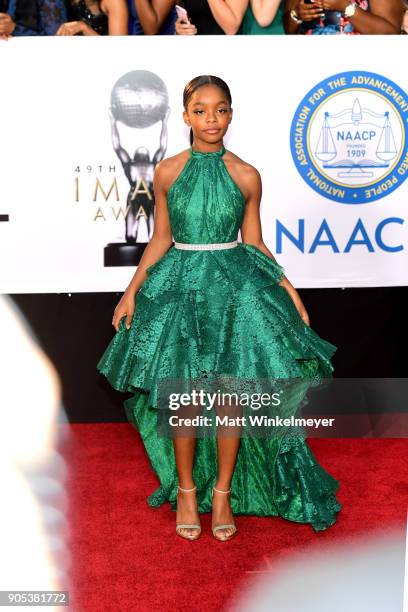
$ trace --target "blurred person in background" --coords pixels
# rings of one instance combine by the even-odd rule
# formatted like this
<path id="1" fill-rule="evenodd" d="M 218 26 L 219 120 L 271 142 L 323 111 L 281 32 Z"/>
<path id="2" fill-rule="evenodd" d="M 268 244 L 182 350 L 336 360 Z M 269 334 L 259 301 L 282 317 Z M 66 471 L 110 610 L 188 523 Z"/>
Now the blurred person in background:
<path id="1" fill-rule="evenodd" d="M 0 39 L 5 39 L 16 36 L 26 36 L 55 35 L 59 27 L 67 18 L 66 9 L 63 0 L 0 0 Z"/>
<path id="2" fill-rule="evenodd" d="M 171 35 L 175 34 L 175 24 L 177 17 L 174 0 L 128 0 L 129 12 L 130 16 L 129 23 L 129 35 L 154 35 L 158 34 L 163 35 Z"/>
<path id="3" fill-rule="evenodd" d="M 178 3 L 187 11 L 189 22 L 179 19 L 176 22 L 176 34 L 181 35 L 211 34 L 220 35 L 227 34 L 231 35 L 236 34 L 239 30 L 248 6 L 248 0 L 185 0 Z"/>
<path id="4" fill-rule="evenodd" d="M 245 35 L 281 35 L 285 34 L 283 23 L 284 7 L 284 0 L 250 0 L 241 25 L 240 29 L 238 33 Z"/>
<path id="5" fill-rule="evenodd" d="M 57 35 L 64 36 L 84 35 L 86 36 L 109 35 L 128 35 L 128 10 L 126 0 L 67 0 L 67 6 L 68 20 L 57 30 Z"/>
<path id="6" fill-rule="evenodd" d="M 319 35 L 344 34 L 348 35 L 355 34 L 400 34 L 403 12 L 403 0 L 357 0 L 353 3 L 348 0 L 316 0 L 312 3 L 308 3 L 304 0 L 286 0 L 284 21 L 286 32 L 290 34 L 315 34 Z"/>

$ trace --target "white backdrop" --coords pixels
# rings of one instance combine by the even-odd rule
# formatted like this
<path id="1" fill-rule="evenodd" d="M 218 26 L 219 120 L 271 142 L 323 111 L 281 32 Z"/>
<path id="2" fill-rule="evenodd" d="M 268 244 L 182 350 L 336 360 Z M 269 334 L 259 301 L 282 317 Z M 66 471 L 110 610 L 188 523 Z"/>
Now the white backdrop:
<path id="1" fill-rule="evenodd" d="M 132 70 L 150 70 L 161 77 L 169 90 L 170 111 L 166 157 L 188 147 L 188 132 L 182 120 L 182 92 L 186 83 L 197 74 L 217 74 L 226 80 L 232 90 L 234 117 L 225 141 L 226 147 L 259 169 L 263 182 L 261 213 L 264 240 L 296 288 L 408 285 L 407 230 L 408 180 L 380 199 L 352 204 L 335 201 L 304 182 L 291 154 L 291 123 L 303 98 L 322 80 L 345 71 L 370 71 L 389 79 L 408 93 L 408 73 L 406 69 L 406 40 L 402 37 L 171 37 L 56 38 L 18 39 L 0 43 L 0 64 L 2 91 L 0 99 L 1 132 L 0 149 L 0 217 L 9 219 L 0 223 L 0 291 L 6 293 L 123 291 L 134 272 L 133 267 L 103 267 L 103 249 L 107 243 L 124 239 L 124 214 L 129 185 L 112 147 L 108 111 L 111 89 L 119 77 Z M 122 129 L 123 144 L 133 153 L 136 147 L 146 145 L 152 154 L 158 146 L 160 123 L 144 130 Z M 115 175 L 117 179 L 121 201 L 92 201 L 97 177 L 107 191 Z M 296 236 L 303 223 L 305 244 L 301 248 L 283 234 L 279 253 L 277 238 L 277 224 Z M 322 223 L 329 230 L 339 249 L 324 243 L 309 251 Z M 347 253 L 344 249 L 357 223 L 365 230 L 365 244 L 357 244 L 362 232 Z M 396 145 L 400 150 L 407 123 L 401 126 Z M 376 240 L 376 230 L 383 223 L 382 241 Z M 408 121 L 408 113 L 400 99 L 401 116 Z M 76 202 L 75 178 L 79 178 L 80 196 Z M 320 239 L 327 242 L 327 231 Z"/>

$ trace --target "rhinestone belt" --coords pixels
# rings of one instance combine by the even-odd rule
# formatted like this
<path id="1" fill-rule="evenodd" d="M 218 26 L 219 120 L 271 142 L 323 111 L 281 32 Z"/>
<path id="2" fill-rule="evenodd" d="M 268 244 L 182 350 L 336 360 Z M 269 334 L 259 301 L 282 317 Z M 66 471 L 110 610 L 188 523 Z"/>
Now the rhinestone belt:
<path id="1" fill-rule="evenodd" d="M 211 250 L 226 249 L 235 247 L 238 245 L 238 241 L 236 239 L 235 241 L 222 243 L 195 244 L 191 243 L 186 243 L 174 242 L 174 247 L 179 249 L 190 250 Z"/>

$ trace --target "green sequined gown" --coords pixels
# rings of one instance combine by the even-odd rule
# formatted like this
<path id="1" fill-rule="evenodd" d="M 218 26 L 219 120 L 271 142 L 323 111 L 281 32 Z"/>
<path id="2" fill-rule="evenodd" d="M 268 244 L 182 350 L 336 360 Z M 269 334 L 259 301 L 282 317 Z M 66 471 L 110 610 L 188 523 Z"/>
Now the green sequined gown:
<path id="1" fill-rule="evenodd" d="M 177 477 L 172 438 L 157 435 L 158 385 L 161 379 L 194 379 L 207 372 L 231 375 L 239 379 L 330 377 L 333 369 L 330 359 L 336 350 L 335 346 L 319 337 L 300 317 L 287 291 L 277 283 L 284 278 L 284 269 L 254 246 L 239 243 L 235 248 L 216 250 L 183 250 L 172 247 L 155 263 L 147 269 L 147 277 L 137 295 L 135 311 L 130 329 L 126 330 L 124 317 L 116 333 L 98 362 L 97 368 L 116 390 L 133 392 L 124 403 L 127 418 L 139 431 L 152 466 L 161 485 L 146 498 L 150 506 L 157 507 L 168 501 L 176 509 Z M 317 462 L 303 436 L 283 436 L 267 438 L 242 437 L 232 483 L 231 506 L 235 514 L 282 517 L 291 521 L 309 524 L 317 532 L 334 524 L 341 505 L 334 495 L 340 483 Z M 246 200 L 228 172 L 223 159 L 225 148 L 209 153 L 195 151 L 190 146 L 190 155 L 181 173 L 168 191 L 167 204 L 174 241 L 185 243 L 218 243 L 236 241 L 243 217 Z M 193 476 L 196 484 L 199 512 L 211 512 L 211 490 L 217 475 L 217 451 L 215 435 L 197 439 Z"/>

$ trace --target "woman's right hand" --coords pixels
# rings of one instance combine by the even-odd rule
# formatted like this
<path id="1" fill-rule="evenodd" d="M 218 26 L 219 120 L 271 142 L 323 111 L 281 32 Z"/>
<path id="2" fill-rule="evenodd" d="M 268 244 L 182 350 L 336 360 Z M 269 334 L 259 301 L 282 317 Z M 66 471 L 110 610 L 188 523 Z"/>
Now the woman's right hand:
<path id="1" fill-rule="evenodd" d="M 136 299 L 136 295 L 132 292 L 125 291 L 121 299 L 115 308 L 112 323 L 116 331 L 118 331 L 121 320 L 126 315 L 126 328 L 129 330 L 132 320 L 135 308 Z"/>
<path id="2" fill-rule="evenodd" d="M 13 33 L 15 29 L 16 25 L 10 15 L 6 13 L 0 13 L 0 38 L 6 39 L 10 37 Z"/>
<path id="3" fill-rule="evenodd" d="M 296 11 L 298 15 L 301 20 L 307 22 L 311 21 L 320 17 L 324 14 L 323 6 L 319 0 L 315 0 L 314 4 L 305 4 L 304 0 L 300 0 L 297 6 Z"/>
<path id="4" fill-rule="evenodd" d="M 71 22 L 67 22 L 61 25 L 57 31 L 55 36 L 74 36 L 80 34 L 87 36 L 92 35 L 98 34 L 89 26 L 85 22 L 79 21 L 73 21 Z"/>
<path id="5" fill-rule="evenodd" d="M 197 33 L 197 29 L 193 24 L 184 22 L 182 21 L 178 18 L 175 23 L 175 28 L 177 36 L 178 35 L 196 35 Z"/>

